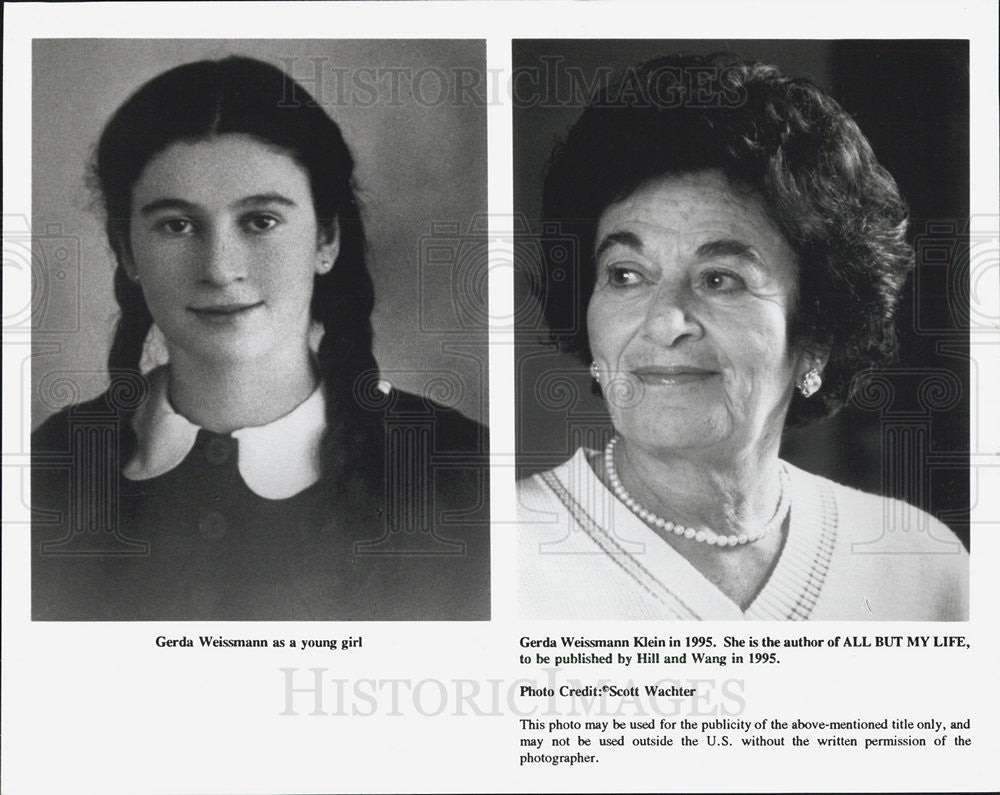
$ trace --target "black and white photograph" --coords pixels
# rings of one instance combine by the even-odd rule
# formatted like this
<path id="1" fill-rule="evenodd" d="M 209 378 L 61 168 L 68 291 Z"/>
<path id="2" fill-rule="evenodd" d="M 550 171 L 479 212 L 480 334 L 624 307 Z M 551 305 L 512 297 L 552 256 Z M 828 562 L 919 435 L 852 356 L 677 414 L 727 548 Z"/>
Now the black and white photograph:
<path id="1" fill-rule="evenodd" d="M 40 292 L 35 305 L 32 371 L 32 614 L 36 620 L 480 620 L 489 618 L 489 518 L 486 413 L 485 256 L 476 257 L 475 223 L 486 211 L 485 114 L 483 106 L 456 100 L 456 80 L 482 81 L 486 54 L 483 41 L 146 41 L 38 39 L 33 45 L 34 227 L 48 230 L 34 253 Z"/>
<path id="2" fill-rule="evenodd" d="M 535 233 L 520 249 L 538 254 L 522 268 L 523 311 L 519 355 L 519 605 L 523 617 L 577 619 L 965 620 L 968 614 L 969 296 L 955 282 L 968 269 L 968 44 L 948 41 L 613 41 L 515 40 L 515 199 Z M 929 103 L 946 124 L 925 124 Z"/>
<path id="3" fill-rule="evenodd" d="M 169 3 L 5 3 L 3 58 L 3 484 L 0 780 L 4 795 L 255 795 L 347 793 L 1000 792 L 1000 577 L 1000 356 L 1000 9 L 994 1 L 538 0 Z"/>

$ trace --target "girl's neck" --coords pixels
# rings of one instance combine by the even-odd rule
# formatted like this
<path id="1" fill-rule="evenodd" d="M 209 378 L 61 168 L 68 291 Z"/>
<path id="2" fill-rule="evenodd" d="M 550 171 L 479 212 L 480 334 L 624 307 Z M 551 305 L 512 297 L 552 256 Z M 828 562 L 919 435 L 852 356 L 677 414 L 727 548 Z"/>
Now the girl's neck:
<path id="1" fill-rule="evenodd" d="M 228 433 L 241 428 L 265 425 L 287 414 L 307 399 L 315 389 L 318 379 L 311 354 L 307 348 L 300 356 L 270 363 L 252 362 L 203 363 L 172 352 L 169 368 L 169 397 L 174 410 L 198 426 L 217 433 Z"/>

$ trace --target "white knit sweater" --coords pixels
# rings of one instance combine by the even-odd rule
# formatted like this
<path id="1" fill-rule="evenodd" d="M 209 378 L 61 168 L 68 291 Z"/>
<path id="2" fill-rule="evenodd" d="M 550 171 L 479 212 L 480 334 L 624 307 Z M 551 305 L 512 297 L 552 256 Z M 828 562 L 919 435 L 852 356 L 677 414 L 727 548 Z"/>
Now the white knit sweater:
<path id="1" fill-rule="evenodd" d="M 788 534 L 775 568 L 750 606 L 744 612 L 605 488 L 587 462 L 598 453 L 581 449 L 563 465 L 519 482 L 519 599 L 522 618 L 572 619 L 967 620 L 968 584 L 968 555 L 951 530 L 928 514 L 899 501 L 860 492 L 790 466 L 791 511 Z"/>

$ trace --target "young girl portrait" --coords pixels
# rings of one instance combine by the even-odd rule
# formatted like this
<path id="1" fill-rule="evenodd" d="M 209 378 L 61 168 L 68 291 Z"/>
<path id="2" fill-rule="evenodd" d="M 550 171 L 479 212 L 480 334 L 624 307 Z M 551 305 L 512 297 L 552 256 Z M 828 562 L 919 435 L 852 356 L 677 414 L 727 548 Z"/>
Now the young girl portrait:
<path id="1" fill-rule="evenodd" d="M 419 240 L 398 238 L 378 248 L 365 232 L 368 217 L 421 206 L 420 181 L 431 190 L 454 176 L 424 177 L 402 186 L 410 195 L 367 195 L 351 145 L 335 120 L 337 105 L 357 105 L 357 98 L 329 92 L 322 78 L 336 54 L 308 59 L 310 91 L 287 71 L 300 62 L 272 47 L 267 58 L 218 52 L 162 70 L 125 97 L 99 133 L 88 179 L 113 261 L 113 307 L 104 391 L 51 411 L 51 394 L 35 411 L 50 410 L 32 435 L 33 617 L 37 620 L 153 620 L 484 619 L 489 617 L 488 495 L 483 377 L 446 357 L 447 334 L 422 335 L 412 318 L 425 319 L 455 297 L 436 296 L 415 307 L 425 292 Z M 378 298 L 369 260 L 373 249 L 398 259 L 379 273 L 408 319 L 376 318 L 381 347 L 396 350 L 397 366 L 380 370 L 372 315 Z M 449 142 L 460 153 L 481 133 L 469 108 L 435 109 L 415 94 L 389 98 L 417 117 L 461 113 L 473 121 Z M 460 195 L 475 198 L 465 217 L 409 217 L 413 228 L 430 233 L 436 221 L 467 222 L 486 198 L 475 164 Z M 34 362 L 36 389 L 42 392 L 62 373 L 82 394 L 90 381 L 43 355 Z M 70 45 L 36 48 L 36 69 L 55 74 L 57 58 L 84 60 Z M 373 120 L 363 147 L 367 156 L 407 138 Z M 481 60 L 483 48 L 468 43 L 437 54 L 443 59 Z M 81 285 L 102 278 L 103 263 L 80 262 Z M 430 171 L 445 158 L 425 163 L 412 151 L 409 169 Z M 442 403 L 434 374 L 452 386 Z M 441 203 L 426 199 L 426 213 L 446 212 Z M 406 357 L 407 346 L 415 343 L 430 353 Z M 406 46 L 396 46 L 385 58 L 406 56 Z"/>

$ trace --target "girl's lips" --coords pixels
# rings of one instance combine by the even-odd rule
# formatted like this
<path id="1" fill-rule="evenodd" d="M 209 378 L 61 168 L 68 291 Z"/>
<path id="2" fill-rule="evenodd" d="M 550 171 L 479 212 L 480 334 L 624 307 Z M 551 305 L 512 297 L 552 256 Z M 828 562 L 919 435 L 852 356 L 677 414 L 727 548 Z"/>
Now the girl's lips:
<path id="1" fill-rule="evenodd" d="M 237 321 L 259 307 L 263 306 L 263 301 L 253 303 L 241 303 L 221 304 L 198 307 L 189 307 L 189 311 L 199 318 L 210 323 L 219 324 L 225 324 Z"/>
<path id="2" fill-rule="evenodd" d="M 255 302 L 253 303 L 236 303 L 212 305 L 200 307 L 189 307 L 189 310 L 199 315 L 216 316 L 224 316 L 233 315 L 260 307 L 264 302 Z"/>

